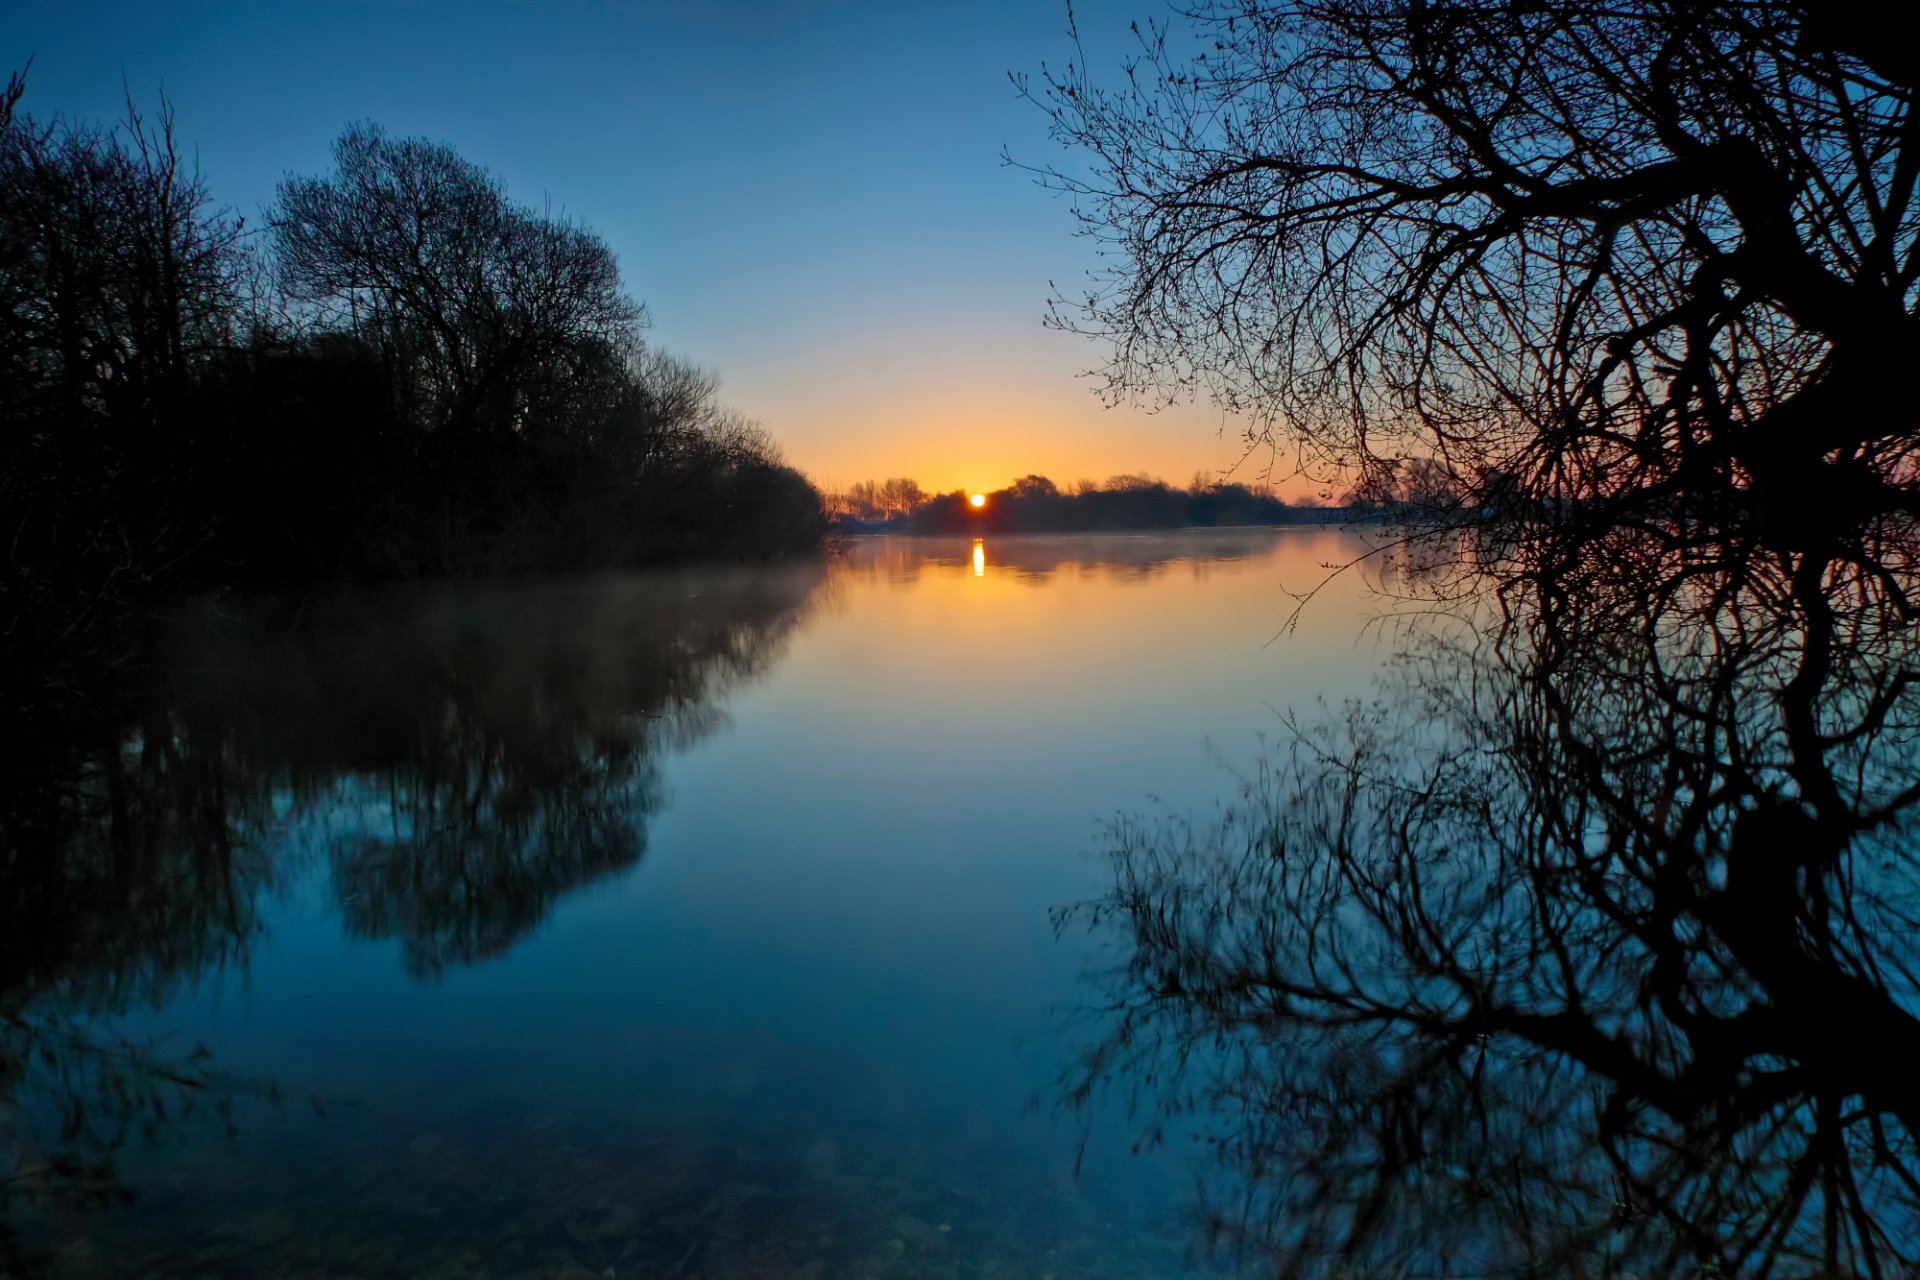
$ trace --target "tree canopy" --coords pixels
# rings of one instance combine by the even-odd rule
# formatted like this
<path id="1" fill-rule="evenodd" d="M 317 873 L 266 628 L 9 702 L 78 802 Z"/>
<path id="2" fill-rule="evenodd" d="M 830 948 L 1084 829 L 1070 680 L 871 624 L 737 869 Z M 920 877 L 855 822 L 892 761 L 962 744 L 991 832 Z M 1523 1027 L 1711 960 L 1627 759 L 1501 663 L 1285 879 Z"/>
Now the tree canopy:
<path id="1" fill-rule="evenodd" d="M 374 339 L 389 364 L 402 364 L 440 422 L 467 428 L 506 427 L 540 416 L 530 403 L 614 370 L 637 346 L 645 312 L 625 292 L 614 255 L 602 239 L 576 223 L 552 217 L 511 201 L 498 179 L 445 144 L 391 137 L 376 124 L 351 125 L 334 144 L 335 173 L 316 177 L 289 176 L 281 183 L 271 221 L 275 248 L 289 293 Z"/>

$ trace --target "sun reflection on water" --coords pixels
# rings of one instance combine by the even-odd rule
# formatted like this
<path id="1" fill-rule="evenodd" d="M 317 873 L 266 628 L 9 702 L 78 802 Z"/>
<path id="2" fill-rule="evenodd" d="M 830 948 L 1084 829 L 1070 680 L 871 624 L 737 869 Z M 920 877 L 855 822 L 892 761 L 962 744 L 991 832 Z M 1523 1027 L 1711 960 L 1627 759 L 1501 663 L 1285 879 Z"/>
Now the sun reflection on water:
<path id="1" fill-rule="evenodd" d="M 983 539 L 976 538 L 973 543 L 971 560 L 973 575 L 977 577 L 984 577 L 986 565 L 986 559 Z"/>

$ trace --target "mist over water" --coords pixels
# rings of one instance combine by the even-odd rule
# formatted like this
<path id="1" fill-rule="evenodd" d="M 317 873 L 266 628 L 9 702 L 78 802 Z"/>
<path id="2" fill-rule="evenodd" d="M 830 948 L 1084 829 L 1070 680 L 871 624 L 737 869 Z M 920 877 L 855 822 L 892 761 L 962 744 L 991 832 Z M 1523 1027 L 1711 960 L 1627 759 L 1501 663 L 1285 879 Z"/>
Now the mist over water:
<path id="1" fill-rule="evenodd" d="M 79 782 L 31 828 L 66 855 L 59 893 L 15 897 L 23 1027 L 72 1050 L 12 1090 L 21 1149 L 62 1150 L 62 1116 L 98 1075 L 130 1105 L 86 1111 L 83 1129 L 131 1207 L 24 1198 L 8 1205 L 22 1246 L 63 1274 L 352 1275 L 1165 1274 L 1192 1266 L 1185 1148 L 1129 1155 L 1137 1130 L 1112 1108 L 1062 1114 L 1053 1090 L 1083 1001 L 1084 943 L 1055 941 L 1048 911 L 1100 891 L 1099 821 L 1125 809 L 1208 813 L 1284 707 L 1364 692 L 1377 659 L 1363 575 L 1339 577 L 1288 632 L 1296 598 L 1365 548 L 1351 535 L 1315 529 L 987 540 L 862 539 L 823 564 L 326 596 L 195 612 L 170 631 L 158 676 L 116 723 L 57 752 Z M 141 851 L 89 879 L 85 851 L 126 848 Z M 135 1069 L 103 1072 L 98 1051 L 124 1044 Z M 202 1074 L 188 1090 L 152 1078 L 185 1063 Z M 75 935 L 121 939 L 113 948 L 66 945 Z"/>

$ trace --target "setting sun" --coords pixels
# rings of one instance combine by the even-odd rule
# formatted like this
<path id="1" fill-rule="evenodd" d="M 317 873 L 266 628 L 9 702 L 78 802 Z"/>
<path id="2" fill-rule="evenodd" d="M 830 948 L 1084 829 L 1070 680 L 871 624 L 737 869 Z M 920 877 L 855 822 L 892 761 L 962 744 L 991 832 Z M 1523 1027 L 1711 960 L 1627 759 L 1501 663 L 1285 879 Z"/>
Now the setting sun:
<path id="1" fill-rule="evenodd" d="M 983 508 L 987 501 L 985 493 L 976 493 L 972 494 L 969 500 L 971 505 L 975 508 Z"/>

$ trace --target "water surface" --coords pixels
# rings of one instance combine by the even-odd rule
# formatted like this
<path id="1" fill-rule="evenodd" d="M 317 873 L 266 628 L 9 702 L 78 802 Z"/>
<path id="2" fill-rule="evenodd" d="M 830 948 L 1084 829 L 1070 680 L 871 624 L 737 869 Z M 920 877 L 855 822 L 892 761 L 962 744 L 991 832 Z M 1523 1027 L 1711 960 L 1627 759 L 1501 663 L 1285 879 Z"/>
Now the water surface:
<path id="1" fill-rule="evenodd" d="M 81 1175 L 134 1192 L 130 1208 L 13 1202 L 20 1236 L 61 1275 L 1146 1276 L 1194 1268 L 1182 1146 L 1137 1156 L 1115 1108 L 1062 1116 L 1052 1101 L 1087 958 L 1078 939 L 1055 940 L 1048 912 L 1103 889 L 1097 823 L 1119 811 L 1209 812 L 1287 709 L 1364 693 L 1378 655 L 1365 576 L 1339 576 L 1300 613 L 1296 596 L 1366 549 L 1351 534 L 1298 529 L 990 540 L 864 539 L 823 563 L 560 582 L 436 588 L 204 608 L 174 628 L 156 686 L 110 737 L 73 753 L 82 780 L 36 829 L 65 854 L 13 950 L 33 967 L 22 1033 L 58 1048 L 13 1093 L 20 1166 L 117 1146 L 112 1166 Z"/>

